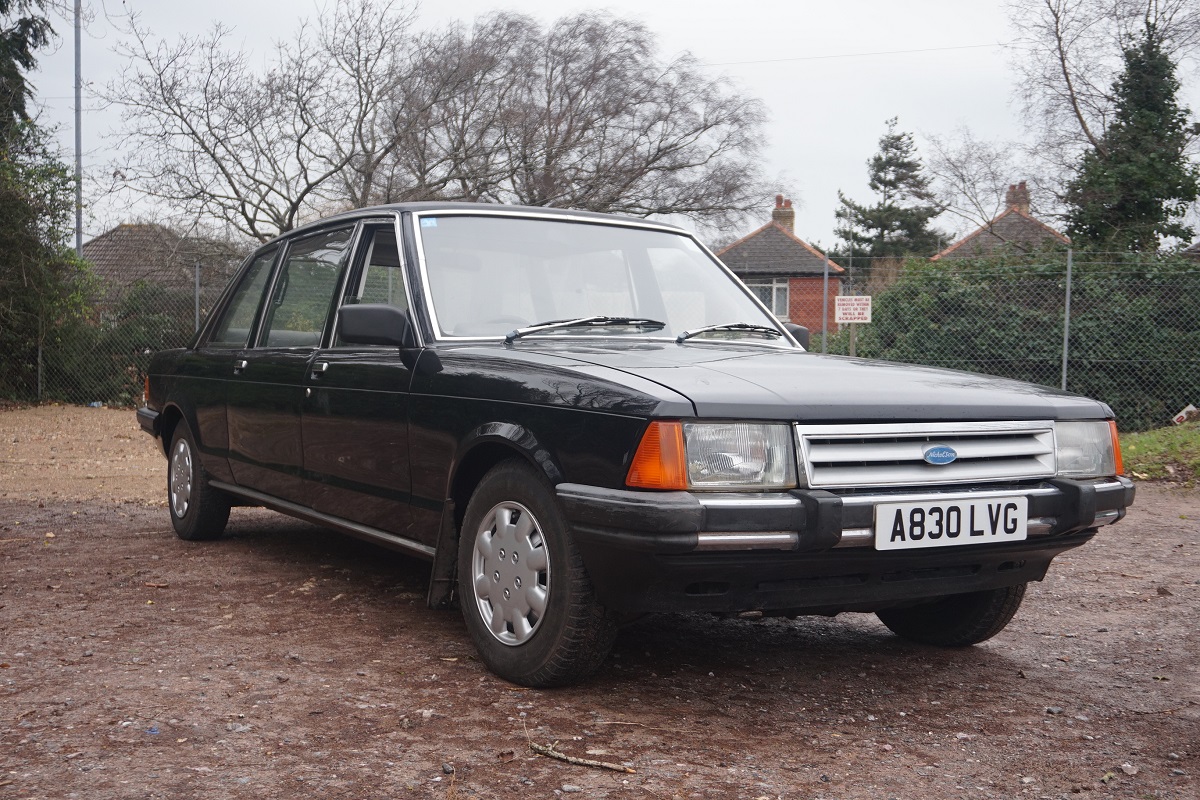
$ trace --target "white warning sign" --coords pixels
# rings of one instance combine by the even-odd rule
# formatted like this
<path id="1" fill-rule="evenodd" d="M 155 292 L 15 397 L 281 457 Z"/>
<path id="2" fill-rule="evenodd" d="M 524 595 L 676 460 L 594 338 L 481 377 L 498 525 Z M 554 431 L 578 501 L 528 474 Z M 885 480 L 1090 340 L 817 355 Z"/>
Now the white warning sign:
<path id="1" fill-rule="evenodd" d="M 855 296 L 840 296 L 835 296 L 835 320 L 836 324 L 857 323 L 871 323 L 872 297 L 863 295 Z"/>

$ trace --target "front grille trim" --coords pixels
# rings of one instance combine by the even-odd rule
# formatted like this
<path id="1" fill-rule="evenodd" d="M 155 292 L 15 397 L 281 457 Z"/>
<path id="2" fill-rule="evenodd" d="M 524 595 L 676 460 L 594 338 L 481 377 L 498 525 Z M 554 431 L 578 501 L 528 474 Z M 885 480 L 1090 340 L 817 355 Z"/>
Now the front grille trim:
<path id="1" fill-rule="evenodd" d="M 850 425 L 794 425 L 802 483 L 805 488 L 835 489 L 842 488 L 921 486 L 933 484 L 974 484 L 1053 477 L 1056 473 L 1054 422 L 1048 420 L 944 423 L 897 423 Z M 922 458 L 925 447 L 935 444 L 950 446 L 960 455 L 954 462 L 944 465 L 927 464 Z"/>

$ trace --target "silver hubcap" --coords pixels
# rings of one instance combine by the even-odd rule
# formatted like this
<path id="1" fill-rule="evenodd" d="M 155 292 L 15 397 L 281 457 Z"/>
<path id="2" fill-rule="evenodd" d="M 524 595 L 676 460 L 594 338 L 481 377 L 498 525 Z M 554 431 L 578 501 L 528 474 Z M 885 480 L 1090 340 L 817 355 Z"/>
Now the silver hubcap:
<path id="1" fill-rule="evenodd" d="M 180 439 L 175 446 L 170 460 L 168 486 L 171 507 L 176 517 L 182 519 L 189 509 L 193 482 L 193 468 L 191 451 L 186 440 Z"/>
<path id="2" fill-rule="evenodd" d="M 548 599 L 549 581 L 549 556 L 539 523 L 526 507 L 514 502 L 503 502 L 492 508 L 485 516 L 475 537 L 472 559 L 472 580 L 476 603 L 483 620 L 494 637 L 503 644 L 514 646 L 522 644 L 532 637 L 544 617 Z"/>

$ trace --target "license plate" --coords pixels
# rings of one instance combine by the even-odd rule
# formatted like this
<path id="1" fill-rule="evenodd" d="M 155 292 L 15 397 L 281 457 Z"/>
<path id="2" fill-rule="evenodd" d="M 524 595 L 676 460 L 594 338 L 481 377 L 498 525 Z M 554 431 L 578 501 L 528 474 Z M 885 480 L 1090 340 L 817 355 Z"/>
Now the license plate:
<path id="1" fill-rule="evenodd" d="M 900 550 L 1026 540 L 1028 500 L 1024 496 L 933 502 L 878 504 L 876 508 L 875 529 L 875 545 L 877 550 Z"/>

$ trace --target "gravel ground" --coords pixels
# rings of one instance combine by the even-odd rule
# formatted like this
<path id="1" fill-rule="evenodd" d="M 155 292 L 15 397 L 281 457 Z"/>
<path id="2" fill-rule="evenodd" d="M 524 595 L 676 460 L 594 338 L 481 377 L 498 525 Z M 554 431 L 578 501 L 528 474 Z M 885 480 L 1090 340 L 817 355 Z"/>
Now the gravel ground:
<path id="1" fill-rule="evenodd" d="M 1001 636 L 974 648 L 946 652 L 905 643 L 864 614 L 830 619 L 756 620 L 674 615 L 646 618 L 625 630 L 603 671 L 583 686 L 550 691 L 526 690 L 495 678 L 477 661 L 459 616 L 423 607 L 428 565 L 261 509 L 234 509 L 228 538 L 214 543 L 183 543 L 172 534 L 164 503 L 165 461 L 128 411 L 52 406 L 0 412 L 0 798 L 356 798 L 635 797 L 662 798 L 1187 798 L 1200 797 L 1200 633 L 1200 491 L 1143 483 L 1129 518 L 1057 561 L 1046 581 L 1032 586 L 1016 619 Z M 628 773 L 566 763 L 532 753 L 531 743 L 626 768 Z"/>

